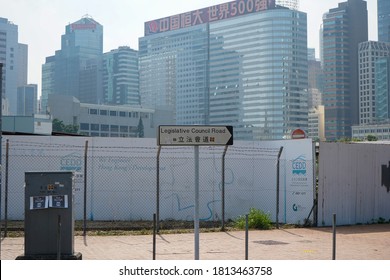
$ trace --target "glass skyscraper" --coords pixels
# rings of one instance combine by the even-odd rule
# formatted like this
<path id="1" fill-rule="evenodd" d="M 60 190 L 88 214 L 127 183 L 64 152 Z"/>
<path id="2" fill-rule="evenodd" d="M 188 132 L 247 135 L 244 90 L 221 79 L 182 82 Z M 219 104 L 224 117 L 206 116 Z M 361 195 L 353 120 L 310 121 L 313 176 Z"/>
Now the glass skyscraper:
<path id="1" fill-rule="evenodd" d="M 200 124 L 207 124 L 208 106 L 208 25 L 204 24 L 198 26 L 190 27 L 164 33 L 151 35 L 140 38 L 139 47 L 140 79 L 140 84 L 141 104 L 145 107 L 168 109 L 173 110 L 177 124 L 187 125 Z"/>
<path id="2" fill-rule="evenodd" d="M 17 108 L 17 115 L 20 116 L 31 116 L 37 113 L 37 85 L 31 84 L 27 85 L 18 87 L 17 92 L 17 97 L 18 101 Z"/>
<path id="3" fill-rule="evenodd" d="M 140 105 L 139 84 L 138 51 L 134 50 L 129 47 L 119 47 L 119 48 L 106 53 L 103 56 L 103 88 L 104 102 L 105 104 L 120 105 Z"/>
<path id="4" fill-rule="evenodd" d="M 325 80 L 323 96 L 323 103 L 325 107 L 325 134 L 327 140 L 336 140 L 344 138 L 351 138 L 352 134 L 351 126 L 359 124 L 359 78 L 358 51 L 359 43 L 364 42 L 368 40 L 368 20 L 367 3 L 362 0 L 349 0 L 346 2 L 340 3 L 337 8 L 332 9 L 324 15 L 323 19 L 322 42 L 322 51 L 323 67 Z"/>
<path id="5" fill-rule="evenodd" d="M 290 9 L 299 10 L 299 0 L 276 0 L 276 5 L 279 5 L 290 8 Z"/>
<path id="6" fill-rule="evenodd" d="M 376 110 L 376 121 L 380 123 L 381 122 L 390 122 L 390 56 L 385 58 L 381 58 L 376 61 L 375 66 L 375 73 L 376 71 L 375 82 L 376 88 L 375 95 L 376 105 L 377 103 Z"/>
<path id="7" fill-rule="evenodd" d="M 360 120 L 359 122 L 361 125 L 373 123 L 377 122 L 377 109 L 381 107 L 383 98 L 383 91 L 378 95 L 379 99 L 378 101 L 376 97 L 376 91 L 383 88 L 385 85 L 380 84 L 379 81 L 388 81 L 387 79 L 383 80 L 383 63 L 378 64 L 378 68 L 379 72 L 382 77 L 376 81 L 377 68 L 375 66 L 377 61 L 383 58 L 390 58 L 390 43 L 371 41 L 359 43 L 359 114 Z"/>
<path id="8" fill-rule="evenodd" d="M 9 21 L 5 18 L 0 18 L 0 62 L 3 63 L 3 68 L 2 91 L 1 95 L 3 98 L 3 107 L 7 107 L 3 114 L 17 115 L 17 90 L 18 86 L 23 86 L 27 84 L 27 76 L 28 46 L 25 44 L 18 43 L 18 26 Z"/>
<path id="9" fill-rule="evenodd" d="M 307 45 L 306 14 L 288 9 L 271 9 L 262 12 L 215 23 L 210 24 L 210 92 L 209 99 L 210 105 L 209 116 L 210 124 L 222 124 L 227 123 L 235 126 L 235 135 L 240 139 L 281 139 L 288 136 L 295 128 L 307 129 L 308 112 L 307 101 L 308 74 L 307 69 Z"/>
<path id="10" fill-rule="evenodd" d="M 378 40 L 382 42 L 390 42 L 390 1 L 388 0 L 377 0 L 378 16 Z"/>
<path id="11" fill-rule="evenodd" d="M 272 139 L 282 139 L 290 136 L 291 131 L 297 128 L 307 129 L 308 116 L 307 97 L 307 18 L 305 13 L 280 7 L 276 9 L 274 1 L 266 1 L 238 0 L 145 23 L 145 36 L 140 39 L 140 89 L 142 105 L 154 107 L 169 106 L 176 112 L 176 124 L 190 125 L 197 124 L 224 125 L 233 125 L 235 129 L 235 139 L 253 140 Z"/>
<path id="12" fill-rule="evenodd" d="M 66 32 L 61 38 L 61 50 L 56 51 L 54 57 L 50 57 L 45 60 L 48 65 L 43 65 L 42 82 L 42 103 L 46 105 L 48 94 L 57 94 L 73 96 L 85 103 L 99 103 L 103 101 L 102 86 L 102 66 L 103 44 L 103 26 L 87 15 L 81 19 L 73 23 L 66 26 Z"/>

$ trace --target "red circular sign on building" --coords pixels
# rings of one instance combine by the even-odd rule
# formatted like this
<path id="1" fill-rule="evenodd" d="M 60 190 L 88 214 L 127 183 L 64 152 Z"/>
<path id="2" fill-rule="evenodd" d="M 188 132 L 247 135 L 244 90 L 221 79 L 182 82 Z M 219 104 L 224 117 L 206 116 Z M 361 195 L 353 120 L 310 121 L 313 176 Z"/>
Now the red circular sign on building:
<path id="1" fill-rule="evenodd" d="M 302 139 L 306 138 L 306 134 L 304 130 L 300 129 L 295 129 L 291 134 L 291 138 L 294 139 Z"/>

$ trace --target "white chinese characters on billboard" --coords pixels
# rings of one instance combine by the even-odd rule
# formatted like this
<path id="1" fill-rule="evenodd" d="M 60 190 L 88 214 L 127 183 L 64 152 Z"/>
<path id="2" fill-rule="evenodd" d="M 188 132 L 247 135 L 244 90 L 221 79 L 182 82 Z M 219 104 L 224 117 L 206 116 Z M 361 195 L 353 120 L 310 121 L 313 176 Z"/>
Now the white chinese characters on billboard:
<path id="1" fill-rule="evenodd" d="M 247 14 L 249 14 L 273 8 L 275 7 L 275 0 L 238 0 L 213 6 L 167 17 L 151 21 L 145 23 L 145 36 L 158 33 L 180 29 L 197 25 L 226 19 Z"/>

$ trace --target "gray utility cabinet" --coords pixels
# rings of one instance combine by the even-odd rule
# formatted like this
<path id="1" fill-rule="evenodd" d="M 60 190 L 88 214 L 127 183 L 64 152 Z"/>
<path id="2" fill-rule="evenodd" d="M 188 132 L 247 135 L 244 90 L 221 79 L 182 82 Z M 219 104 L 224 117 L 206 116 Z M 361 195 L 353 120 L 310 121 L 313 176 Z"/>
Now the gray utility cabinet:
<path id="1" fill-rule="evenodd" d="M 77 259 L 74 254 L 74 176 L 73 172 L 67 172 L 60 171 L 56 172 L 25 172 L 25 252 L 24 259 Z"/>

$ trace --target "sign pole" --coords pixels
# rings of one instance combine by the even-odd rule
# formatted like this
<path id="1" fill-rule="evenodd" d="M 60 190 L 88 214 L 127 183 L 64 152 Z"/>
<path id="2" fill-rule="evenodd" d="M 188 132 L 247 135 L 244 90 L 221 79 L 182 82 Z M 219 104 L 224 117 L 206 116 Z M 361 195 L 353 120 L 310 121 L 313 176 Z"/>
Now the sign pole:
<path id="1" fill-rule="evenodd" d="M 194 235 L 195 240 L 194 242 L 195 246 L 194 250 L 195 254 L 195 260 L 199 260 L 199 146 L 194 146 L 195 167 L 195 199 L 194 220 L 194 231 L 195 237 Z"/>
<path id="2" fill-rule="evenodd" d="M 199 146 L 225 146 L 225 155 L 228 145 L 233 145 L 233 126 L 194 126 L 176 125 L 174 126 L 160 125 L 158 129 L 158 134 L 157 143 L 159 147 L 159 152 L 161 146 L 194 146 L 195 174 L 195 183 L 194 181 L 195 189 L 194 222 L 194 259 L 199 261 Z M 159 179 L 157 179 L 157 209 L 158 207 Z M 159 159 L 157 159 L 157 177 L 159 177 Z"/>
<path id="3" fill-rule="evenodd" d="M 222 214 L 221 212 L 222 218 L 222 223 L 221 230 L 224 231 L 225 229 L 225 158 L 228 147 L 227 144 L 224 149 L 223 155 L 222 158 L 222 210 L 221 208 Z"/>

